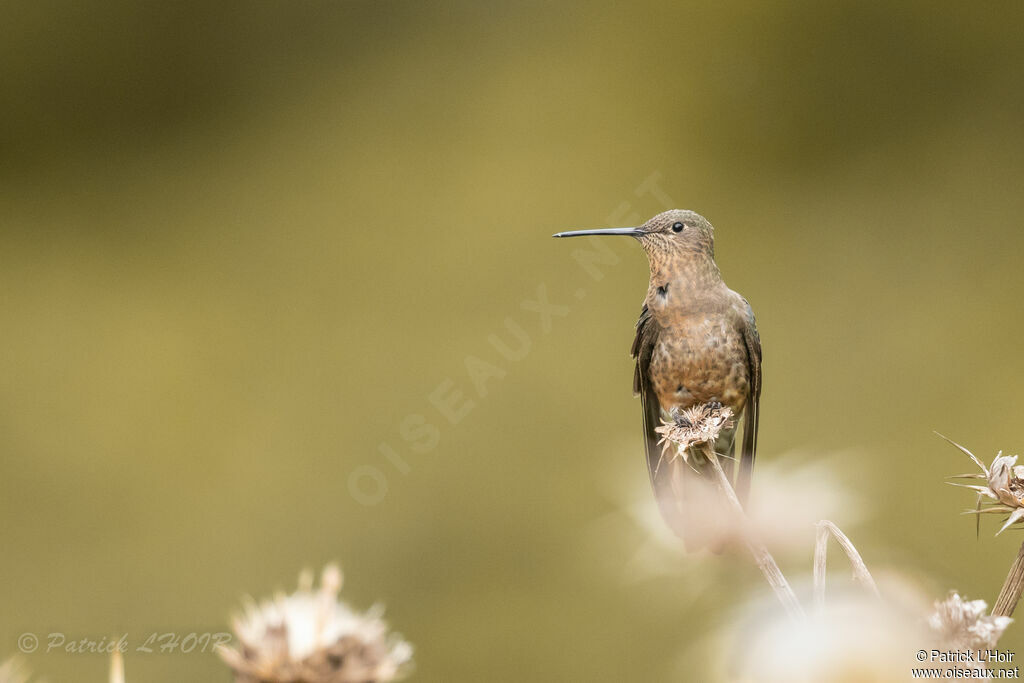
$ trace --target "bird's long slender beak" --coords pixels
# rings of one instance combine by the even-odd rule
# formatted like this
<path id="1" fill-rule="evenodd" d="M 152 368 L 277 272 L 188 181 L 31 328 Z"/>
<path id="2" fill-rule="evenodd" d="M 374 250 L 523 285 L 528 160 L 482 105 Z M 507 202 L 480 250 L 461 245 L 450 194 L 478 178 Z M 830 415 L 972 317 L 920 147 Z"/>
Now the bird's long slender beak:
<path id="1" fill-rule="evenodd" d="M 640 228 L 632 227 L 627 228 L 621 228 L 599 229 L 570 231 L 557 233 L 552 236 L 557 238 L 594 235 L 623 235 L 636 237 L 644 233 Z"/>

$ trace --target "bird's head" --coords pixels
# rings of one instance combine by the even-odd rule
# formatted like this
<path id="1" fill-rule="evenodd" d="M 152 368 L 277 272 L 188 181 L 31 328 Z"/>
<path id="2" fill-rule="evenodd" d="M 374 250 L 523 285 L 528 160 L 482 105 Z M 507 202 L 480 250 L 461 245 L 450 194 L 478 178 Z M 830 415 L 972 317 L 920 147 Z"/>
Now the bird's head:
<path id="1" fill-rule="evenodd" d="M 571 231 L 558 233 L 554 237 L 567 237 L 591 235 L 618 235 L 631 236 L 637 239 L 649 256 L 667 257 L 700 254 L 714 258 L 714 230 L 709 221 L 694 211 L 674 209 L 656 215 L 638 227 Z"/>

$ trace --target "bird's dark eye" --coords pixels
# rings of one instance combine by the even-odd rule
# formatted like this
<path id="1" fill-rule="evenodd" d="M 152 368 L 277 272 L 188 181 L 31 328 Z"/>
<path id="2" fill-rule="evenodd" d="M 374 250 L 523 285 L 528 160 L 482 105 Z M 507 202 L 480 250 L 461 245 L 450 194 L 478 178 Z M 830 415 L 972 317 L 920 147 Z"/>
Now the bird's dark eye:
<path id="1" fill-rule="evenodd" d="M 672 228 L 673 232 L 679 233 L 680 232 L 684 229 L 685 225 L 681 222 L 677 222 L 672 225 Z"/>

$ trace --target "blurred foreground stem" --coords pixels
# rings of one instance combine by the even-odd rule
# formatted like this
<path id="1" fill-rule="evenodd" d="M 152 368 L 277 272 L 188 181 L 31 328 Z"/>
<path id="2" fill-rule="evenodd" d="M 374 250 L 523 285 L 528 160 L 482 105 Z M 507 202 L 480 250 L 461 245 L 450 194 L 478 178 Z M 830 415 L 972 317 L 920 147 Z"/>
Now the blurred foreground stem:
<path id="1" fill-rule="evenodd" d="M 1011 617 L 1024 590 L 1024 542 L 1021 547 L 1011 567 L 1007 577 L 992 610 L 992 616 L 1002 616 Z"/>
<path id="2" fill-rule="evenodd" d="M 754 533 L 747 522 L 744 510 L 710 443 L 705 442 L 701 444 L 702 452 L 711 464 L 717 486 L 723 494 L 740 524 L 744 541 L 769 584 L 791 618 L 799 622 L 805 618 L 805 614 L 795 594 L 768 549 Z"/>
<path id="3" fill-rule="evenodd" d="M 824 606 L 826 579 L 826 565 L 828 540 L 830 536 L 836 540 L 846 553 L 852 567 L 854 580 L 861 584 L 877 598 L 880 598 L 880 593 L 869 571 L 860 554 L 850 540 L 837 525 L 828 520 L 821 520 L 816 525 L 816 542 L 814 560 L 815 607 L 821 610 Z"/>

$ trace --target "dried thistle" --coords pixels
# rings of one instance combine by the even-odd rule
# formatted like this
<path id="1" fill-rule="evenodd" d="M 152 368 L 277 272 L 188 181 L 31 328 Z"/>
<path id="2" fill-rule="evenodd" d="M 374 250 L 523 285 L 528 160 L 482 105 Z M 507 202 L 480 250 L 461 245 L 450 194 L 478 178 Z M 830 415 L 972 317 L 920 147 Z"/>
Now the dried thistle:
<path id="1" fill-rule="evenodd" d="M 682 457 L 687 462 L 691 446 L 707 443 L 714 444 L 722 430 L 732 426 L 733 411 L 720 403 L 703 403 L 684 410 L 673 409 L 669 420 L 663 420 L 663 424 L 654 430 L 662 436 L 659 442 L 665 454 L 674 444 L 677 453 L 669 458 Z"/>
<path id="2" fill-rule="evenodd" d="M 389 633 L 386 623 L 381 618 L 382 610 L 375 608 L 360 615 L 338 599 L 343 576 L 336 565 L 330 565 L 323 570 L 320 588 L 314 592 L 312 572 L 304 572 L 300 578 L 299 589 L 291 595 L 281 595 L 257 605 L 250 601 L 242 615 L 234 619 L 233 626 L 239 642 L 238 649 L 222 647 L 219 653 L 234 672 L 236 683 L 381 683 L 398 680 L 406 674 L 411 666 L 412 647 L 398 635 Z"/>
<path id="3" fill-rule="evenodd" d="M 974 463 L 981 469 L 981 473 L 957 475 L 958 478 L 985 479 L 986 485 L 974 485 L 951 482 L 952 485 L 970 489 L 978 493 L 978 504 L 976 509 L 968 511 L 968 514 L 1009 514 L 997 535 L 1024 518 L 1024 466 L 1016 465 L 1017 456 L 1003 456 L 1000 450 L 989 467 L 963 446 L 941 435 L 946 440 L 971 458 Z"/>
<path id="4" fill-rule="evenodd" d="M 958 593 L 952 591 L 945 601 L 935 601 L 935 610 L 929 619 L 929 626 L 939 637 L 944 647 L 957 650 L 993 649 L 1012 620 L 1009 616 L 987 616 L 987 603 L 983 600 L 964 601 Z"/>

